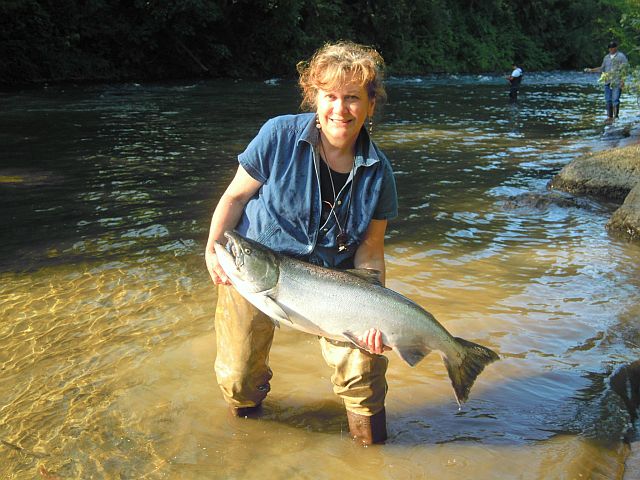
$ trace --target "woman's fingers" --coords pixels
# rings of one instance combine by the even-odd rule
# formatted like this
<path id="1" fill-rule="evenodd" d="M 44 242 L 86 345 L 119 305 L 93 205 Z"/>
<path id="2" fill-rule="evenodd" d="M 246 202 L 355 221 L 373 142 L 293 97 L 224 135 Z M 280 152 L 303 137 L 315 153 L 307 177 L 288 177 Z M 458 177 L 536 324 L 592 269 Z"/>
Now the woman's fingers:
<path id="1" fill-rule="evenodd" d="M 218 261 L 215 252 L 206 252 L 205 259 L 208 271 L 211 277 L 214 284 L 231 285 L 231 283 Z"/>
<path id="2" fill-rule="evenodd" d="M 379 330 L 375 330 L 373 334 L 373 339 L 374 351 L 380 355 L 383 351 L 382 335 L 380 331 Z"/>
<path id="3" fill-rule="evenodd" d="M 383 344 L 382 332 L 376 328 L 372 328 L 367 331 L 361 336 L 359 338 L 366 346 L 369 351 L 376 354 L 381 354 L 385 351 L 391 350 L 391 348 Z"/>
<path id="4" fill-rule="evenodd" d="M 229 285 L 231 284 L 229 280 L 224 271 L 219 264 L 216 264 L 216 265 L 213 270 L 214 276 L 215 274 L 214 283 L 218 284 Z"/>

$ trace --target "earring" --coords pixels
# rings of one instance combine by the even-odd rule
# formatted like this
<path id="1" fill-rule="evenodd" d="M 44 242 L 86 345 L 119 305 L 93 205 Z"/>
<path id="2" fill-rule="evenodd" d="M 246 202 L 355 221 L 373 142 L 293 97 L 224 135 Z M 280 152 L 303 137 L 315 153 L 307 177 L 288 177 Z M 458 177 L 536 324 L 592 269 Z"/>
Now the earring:
<path id="1" fill-rule="evenodd" d="M 316 118 L 315 119 L 316 123 L 315 125 L 318 130 L 321 130 L 321 125 L 320 123 L 318 114 L 316 114 Z"/>
<path id="2" fill-rule="evenodd" d="M 373 132 L 373 120 L 371 116 L 370 115 L 368 124 L 369 134 L 371 135 Z"/>

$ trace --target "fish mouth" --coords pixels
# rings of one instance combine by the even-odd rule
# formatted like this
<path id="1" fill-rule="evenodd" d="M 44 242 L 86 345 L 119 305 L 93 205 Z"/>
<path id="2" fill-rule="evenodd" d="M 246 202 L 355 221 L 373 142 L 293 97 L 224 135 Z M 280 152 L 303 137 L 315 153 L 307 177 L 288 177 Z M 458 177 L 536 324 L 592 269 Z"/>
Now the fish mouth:
<path id="1" fill-rule="evenodd" d="M 244 256 L 238 238 L 231 232 L 228 231 L 223 234 L 228 240 L 228 249 L 233 257 L 234 257 L 236 268 L 239 268 L 244 265 Z"/>

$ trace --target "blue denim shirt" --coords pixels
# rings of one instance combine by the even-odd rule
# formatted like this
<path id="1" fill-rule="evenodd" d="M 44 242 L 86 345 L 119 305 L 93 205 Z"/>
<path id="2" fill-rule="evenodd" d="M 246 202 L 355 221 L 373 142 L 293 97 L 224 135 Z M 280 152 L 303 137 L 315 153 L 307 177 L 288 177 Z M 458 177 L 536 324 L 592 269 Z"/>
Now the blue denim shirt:
<path id="1" fill-rule="evenodd" d="M 389 219 L 397 216 L 397 193 L 390 162 L 371 140 L 363 127 L 357 141 L 354 169 L 338 196 L 341 203 L 336 208 L 336 213 L 348 238 L 346 251 L 338 252 L 336 238 L 340 231 L 333 215 L 321 226 L 321 200 L 319 176 L 319 156 L 317 152 L 319 132 L 315 125 L 315 113 L 275 117 L 266 122 L 238 159 L 241 166 L 255 179 L 263 184 L 254 197 L 249 200 L 236 228 L 239 233 L 257 241 L 278 252 L 330 267 L 342 265 L 352 259 L 372 219 Z"/>

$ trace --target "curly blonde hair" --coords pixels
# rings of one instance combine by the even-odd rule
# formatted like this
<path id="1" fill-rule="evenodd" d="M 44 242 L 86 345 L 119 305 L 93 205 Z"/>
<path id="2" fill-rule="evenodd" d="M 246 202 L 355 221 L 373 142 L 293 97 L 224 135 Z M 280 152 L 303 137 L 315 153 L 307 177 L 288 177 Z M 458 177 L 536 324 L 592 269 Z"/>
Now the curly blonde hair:
<path id="1" fill-rule="evenodd" d="M 309 61 L 302 61 L 297 64 L 297 70 L 299 74 L 299 85 L 302 91 L 302 97 L 301 108 L 315 110 L 317 94 L 319 89 L 328 90 L 343 86 L 346 82 L 352 80 L 365 88 L 370 99 L 376 99 L 376 106 L 380 106 L 386 101 L 387 95 L 383 84 L 385 64 L 383 58 L 374 48 L 347 41 L 342 41 L 334 43 L 327 43 L 315 53 Z"/>

